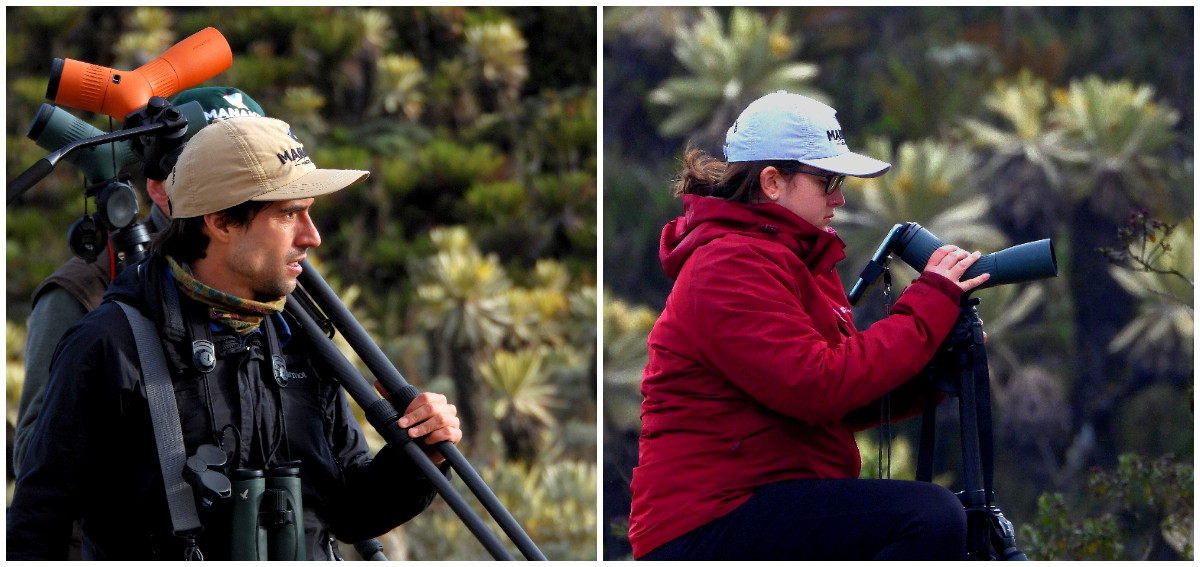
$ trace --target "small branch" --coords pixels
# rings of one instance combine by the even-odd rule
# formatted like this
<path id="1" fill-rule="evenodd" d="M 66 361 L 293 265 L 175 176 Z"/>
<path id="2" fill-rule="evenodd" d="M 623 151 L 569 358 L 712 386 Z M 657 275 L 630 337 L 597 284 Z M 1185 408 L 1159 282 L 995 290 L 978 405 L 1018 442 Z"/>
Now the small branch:
<path id="1" fill-rule="evenodd" d="M 1120 248 L 1103 247 L 1096 249 L 1112 263 L 1131 271 L 1178 277 L 1194 289 L 1194 280 L 1175 268 L 1163 268 L 1158 266 L 1163 257 L 1173 250 L 1168 241 L 1177 225 L 1168 223 L 1152 217 L 1147 210 L 1131 211 L 1127 225 L 1117 230 L 1117 238 L 1124 246 Z M 1135 247 L 1139 253 L 1134 253 Z"/>

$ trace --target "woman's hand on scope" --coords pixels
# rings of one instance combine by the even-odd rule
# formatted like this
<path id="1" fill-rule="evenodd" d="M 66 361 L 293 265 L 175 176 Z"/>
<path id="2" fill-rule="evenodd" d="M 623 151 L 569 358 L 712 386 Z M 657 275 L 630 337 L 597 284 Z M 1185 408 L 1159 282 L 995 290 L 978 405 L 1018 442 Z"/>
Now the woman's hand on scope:
<path id="1" fill-rule="evenodd" d="M 930 257 L 924 271 L 941 275 L 956 283 L 965 293 L 981 285 L 989 279 L 990 275 L 986 273 L 964 281 L 959 281 L 962 276 L 981 256 L 980 252 L 969 253 L 955 245 L 945 245 L 935 250 Z"/>

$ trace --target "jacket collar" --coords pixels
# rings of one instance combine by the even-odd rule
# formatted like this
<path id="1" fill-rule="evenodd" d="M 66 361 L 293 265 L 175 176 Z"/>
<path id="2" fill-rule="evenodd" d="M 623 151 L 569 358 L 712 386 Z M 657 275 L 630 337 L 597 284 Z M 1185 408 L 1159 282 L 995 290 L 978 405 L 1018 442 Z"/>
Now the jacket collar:
<path id="1" fill-rule="evenodd" d="M 684 216 L 676 218 L 664 227 L 660 241 L 660 259 L 667 274 L 673 279 L 677 277 L 685 261 L 699 247 L 725 235 L 736 234 L 777 242 L 787 247 L 815 274 L 823 274 L 833 269 L 837 262 L 845 258 L 844 243 L 833 229 L 820 229 L 781 206 L 773 203 L 741 204 L 718 198 L 693 195 L 683 195 Z"/>
<path id="2" fill-rule="evenodd" d="M 104 297 L 105 302 L 118 300 L 141 309 L 156 325 L 163 333 L 164 338 L 174 341 L 184 340 L 187 332 L 179 315 L 178 305 L 179 299 L 174 283 L 169 276 L 165 260 L 152 254 L 141 262 L 122 271 L 112 282 Z"/>
<path id="3" fill-rule="evenodd" d="M 152 319 L 161 331 L 166 339 L 173 341 L 184 341 L 190 334 L 182 315 L 180 305 L 181 295 L 165 259 L 157 256 L 151 256 L 138 264 L 123 271 L 113 282 L 105 296 L 105 301 L 118 299 L 125 303 L 138 307 Z M 275 313 L 268 316 L 274 321 L 281 345 L 285 345 L 290 341 L 291 335 L 290 327 L 281 313 Z"/>

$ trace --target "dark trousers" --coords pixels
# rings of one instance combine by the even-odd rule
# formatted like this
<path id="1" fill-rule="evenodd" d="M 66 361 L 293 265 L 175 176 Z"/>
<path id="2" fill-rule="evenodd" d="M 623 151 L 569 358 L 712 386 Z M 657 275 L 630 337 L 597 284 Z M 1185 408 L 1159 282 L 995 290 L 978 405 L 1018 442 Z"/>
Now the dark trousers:
<path id="1" fill-rule="evenodd" d="M 665 544 L 643 556 L 642 560 L 965 560 L 966 516 L 958 497 L 939 485 L 917 481 L 845 479 L 793 481 L 767 485 L 729 514 Z"/>

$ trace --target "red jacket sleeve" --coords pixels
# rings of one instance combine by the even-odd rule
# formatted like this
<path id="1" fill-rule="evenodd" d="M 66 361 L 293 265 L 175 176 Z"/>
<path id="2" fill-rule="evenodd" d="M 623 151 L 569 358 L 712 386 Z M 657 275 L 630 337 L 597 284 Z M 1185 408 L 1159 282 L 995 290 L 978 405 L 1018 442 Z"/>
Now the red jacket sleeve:
<path id="1" fill-rule="evenodd" d="M 841 420 L 851 411 L 868 405 L 912 378 L 931 358 L 957 318 L 958 303 L 927 278 L 919 278 L 902 294 L 891 315 L 860 334 L 850 324 L 838 325 L 837 309 L 845 303 L 844 290 L 834 285 L 841 298 L 831 297 L 828 284 L 822 288 L 797 257 L 784 247 L 770 243 L 756 245 L 746 240 L 722 239 L 699 249 L 676 283 L 689 286 L 688 304 L 681 306 L 694 323 L 692 327 L 702 364 L 729 378 L 746 393 L 772 410 L 813 425 Z"/>
<path id="2" fill-rule="evenodd" d="M 926 397 L 929 391 L 929 384 L 923 371 L 894 390 L 890 392 L 889 411 L 891 422 L 898 422 L 920 414 L 924 409 Z M 848 414 L 844 421 L 851 430 L 858 431 L 872 428 L 881 424 L 880 398 L 867 406 L 853 410 Z M 963 292 L 956 284 L 947 278 L 932 274 L 924 274 L 918 279 L 923 283 L 933 286 L 949 297 L 956 304 L 960 303 Z M 940 403 L 946 398 L 946 393 L 938 392 L 936 396 L 936 403 Z"/>

